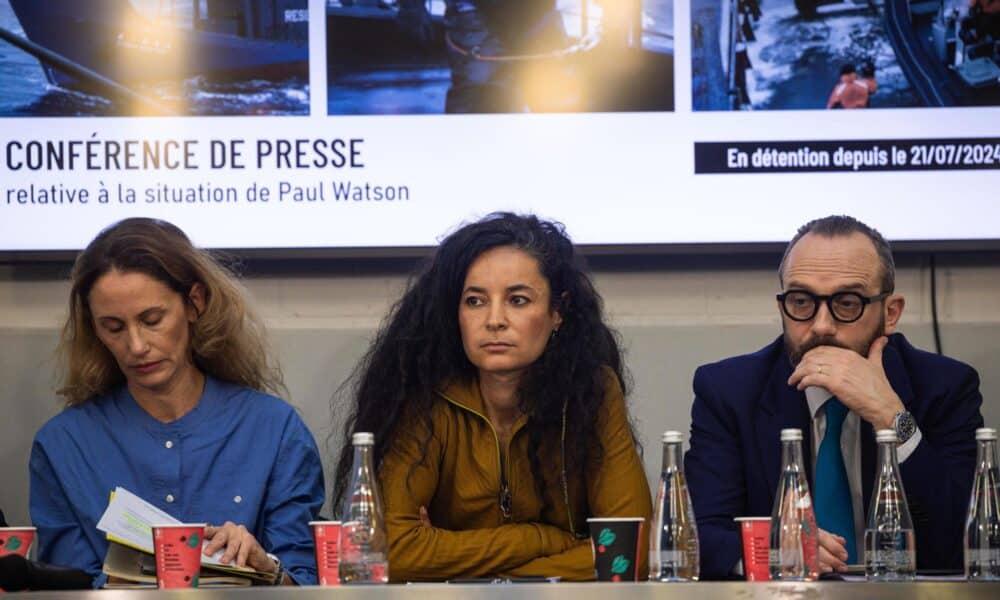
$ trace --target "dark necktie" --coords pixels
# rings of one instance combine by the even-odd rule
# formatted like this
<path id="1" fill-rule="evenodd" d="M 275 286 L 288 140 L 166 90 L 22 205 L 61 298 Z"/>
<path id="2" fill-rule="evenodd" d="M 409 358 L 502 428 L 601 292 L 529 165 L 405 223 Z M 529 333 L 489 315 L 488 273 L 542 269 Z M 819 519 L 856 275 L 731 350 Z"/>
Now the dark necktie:
<path id="1" fill-rule="evenodd" d="M 849 410 L 837 398 L 831 397 L 824 405 L 826 420 L 825 433 L 817 453 L 815 475 L 815 515 L 820 528 L 845 538 L 848 555 L 848 564 L 857 564 L 856 556 L 857 551 L 851 492 L 840 444 L 843 422 Z"/>

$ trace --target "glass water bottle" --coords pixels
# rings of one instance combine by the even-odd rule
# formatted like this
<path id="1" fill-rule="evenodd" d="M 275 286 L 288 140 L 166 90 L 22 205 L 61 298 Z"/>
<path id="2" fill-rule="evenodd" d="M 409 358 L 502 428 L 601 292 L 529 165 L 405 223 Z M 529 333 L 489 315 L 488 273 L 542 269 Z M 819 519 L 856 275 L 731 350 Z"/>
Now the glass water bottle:
<path id="1" fill-rule="evenodd" d="M 818 532 L 808 483 L 804 467 L 802 448 L 802 431 L 798 429 L 783 429 L 781 433 L 782 455 L 782 467 L 772 513 L 769 546 L 769 564 L 771 580 L 780 581 L 812 581 L 819 577 L 818 552 Z"/>
<path id="2" fill-rule="evenodd" d="M 964 539 L 965 572 L 969 581 L 1000 581 L 1000 486 L 1000 460 L 997 453 L 997 430 L 992 428 L 981 428 L 976 430 L 977 450 L 976 472 L 970 500 Z"/>
<path id="3" fill-rule="evenodd" d="M 886 429 L 875 432 L 878 446 L 878 466 L 875 478 L 864 542 L 866 580 L 871 581 L 911 581 L 915 580 L 916 562 L 915 537 L 913 525 L 900 475 L 897 457 L 898 436 L 894 430 Z"/>
<path id="4" fill-rule="evenodd" d="M 662 469 L 656 496 L 650 541 L 650 581 L 670 582 L 679 581 L 697 581 L 699 577 L 699 546 L 696 522 L 683 468 L 682 453 L 682 434 L 677 431 L 668 431 L 663 434 L 663 448 Z"/>
<path id="5" fill-rule="evenodd" d="M 383 584 L 388 582 L 388 547 L 383 504 L 373 463 L 372 452 L 375 436 L 371 433 L 355 433 L 352 438 L 354 452 L 350 483 L 343 502 L 341 517 L 339 576 L 342 584 Z"/>

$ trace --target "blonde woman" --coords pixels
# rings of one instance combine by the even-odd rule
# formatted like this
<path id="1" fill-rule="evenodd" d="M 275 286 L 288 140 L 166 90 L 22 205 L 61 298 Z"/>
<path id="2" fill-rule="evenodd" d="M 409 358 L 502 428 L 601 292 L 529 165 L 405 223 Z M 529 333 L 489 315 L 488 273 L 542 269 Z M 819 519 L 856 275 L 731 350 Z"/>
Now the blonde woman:
<path id="1" fill-rule="evenodd" d="M 46 562 L 83 569 L 94 576 L 95 588 L 104 584 L 101 566 L 109 543 L 95 527 L 107 504 L 109 492 L 121 485 L 182 521 L 208 523 L 206 553 L 224 549 L 222 561 L 275 573 L 278 584 L 313 584 L 316 578 L 308 520 L 316 518 L 323 501 L 323 477 L 318 451 L 312 436 L 293 408 L 273 394 L 284 390 L 280 371 L 269 355 L 261 327 L 235 279 L 207 253 L 194 247 L 181 229 L 163 221 L 133 217 L 103 230 L 78 257 L 73 269 L 69 311 L 59 346 L 66 373 L 60 393 L 68 406 L 37 432 L 30 457 L 30 513 L 39 536 L 39 558 Z"/>

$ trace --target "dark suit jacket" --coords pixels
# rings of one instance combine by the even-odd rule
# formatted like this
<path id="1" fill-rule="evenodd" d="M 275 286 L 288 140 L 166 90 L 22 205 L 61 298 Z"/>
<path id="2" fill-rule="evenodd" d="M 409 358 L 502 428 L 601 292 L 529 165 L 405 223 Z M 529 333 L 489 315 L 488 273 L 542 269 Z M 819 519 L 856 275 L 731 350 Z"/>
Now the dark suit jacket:
<path id="1" fill-rule="evenodd" d="M 6 521 L 5 520 L 2 510 L 0 510 L 0 527 L 4 527 L 8 526 Z"/>
<path id="2" fill-rule="evenodd" d="M 793 370 L 780 338 L 757 352 L 702 366 L 695 372 L 690 449 L 685 456 L 685 468 L 699 531 L 702 579 L 728 577 L 741 557 L 741 542 L 734 516 L 770 516 L 780 468 L 780 429 L 799 428 L 803 431 L 803 450 L 808 453 L 812 447 L 810 418 L 805 395 L 786 383 Z M 971 491 L 976 453 L 975 429 L 983 426 L 978 376 L 974 369 L 958 361 L 916 349 L 901 334 L 893 334 L 883 353 L 883 364 L 888 380 L 916 421 L 923 437 L 919 445 L 900 467 L 915 530 L 918 569 L 962 568 L 964 523 Z M 862 420 L 861 435 L 863 500 L 870 502 L 876 465 L 876 446 L 872 425 Z M 806 465 L 812 487 L 811 462 L 807 458 Z"/>

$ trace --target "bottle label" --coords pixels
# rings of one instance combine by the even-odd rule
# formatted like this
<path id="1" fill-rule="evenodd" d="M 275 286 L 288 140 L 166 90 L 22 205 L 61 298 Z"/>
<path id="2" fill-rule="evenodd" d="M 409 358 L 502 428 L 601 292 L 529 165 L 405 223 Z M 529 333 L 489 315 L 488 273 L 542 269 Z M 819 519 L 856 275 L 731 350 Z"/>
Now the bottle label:
<path id="1" fill-rule="evenodd" d="M 866 573 L 873 577 L 891 576 L 898 574 L 909 576 L 915 572 L 916 562 L 914 532 L 909 529 L 896 529 L 890 526 L 884 526 L 880 529 L 865 529 L 865 555 Z"/>
<path id="2" fill-rule="evenodd" d="M 915 561 L 915 553 L 911 550 L 890 550 L 875 550 L 877 551 L 866 550 L 865 555 L 865 562 L 873 568 L 883 568 L 894 571 L 909 571 L 913 570 Z"/>
<path id="3" fill-rule="evenodd" d="M 687 558 L 685 552 L 678 550 L 662 550 L 660 553 L 660 559 L 661 565 L 672 565 L 676 567 L 683 567 L 687 565 Z"/>
<path id="4" fill-rule="evenodd" d="M 1000 564 L 1000 548 L 982 548 L 978 549 L 966 549 L 966 562 L 969 564 Z"/>

